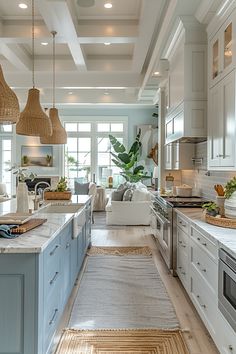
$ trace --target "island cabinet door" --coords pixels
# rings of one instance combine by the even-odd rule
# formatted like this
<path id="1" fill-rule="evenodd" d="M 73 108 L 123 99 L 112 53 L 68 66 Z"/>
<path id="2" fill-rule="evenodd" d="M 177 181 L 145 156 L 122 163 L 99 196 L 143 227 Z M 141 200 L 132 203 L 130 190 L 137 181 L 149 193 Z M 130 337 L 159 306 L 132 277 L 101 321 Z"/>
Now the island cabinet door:
<path id="1" fill-rule="evenodd" d="M 38 256 L 34 254 L 0 254 L 0 341 L 0 354 L 43 354 L 42 345 L 38 340 L 38 332 L 40 325 L 38 318 L 38 301 L 40 297 L 37 292 L 39 288 L 38 283 L 37 271 L 38 267 Z"/>

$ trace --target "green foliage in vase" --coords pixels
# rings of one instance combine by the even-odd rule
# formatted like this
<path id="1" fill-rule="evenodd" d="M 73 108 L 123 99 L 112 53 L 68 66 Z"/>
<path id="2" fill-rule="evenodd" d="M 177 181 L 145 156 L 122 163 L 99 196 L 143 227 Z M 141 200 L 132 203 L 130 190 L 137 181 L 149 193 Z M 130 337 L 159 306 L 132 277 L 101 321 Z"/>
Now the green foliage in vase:
<path id="1" fill-rule="evenodd" d="M 205 210 L 209 213 L 214 212 L 217 214 L 219 212 L 219 208 L 217 204 L 214 202 L 207 202 L 209 203 L 204 203 L 202 206 L 203 209 L 207 209 Z"/>
<path id="2" fill-rule="evenodd" d="M 19 182 L 25 182 L 25 180 L 30 179 L 32 181 L 34 180 L 37 175 L 37 174 L 34 173 L 30 171 L 29 172 L 27 168 L 23 168 L 17 165 L 13 165 L 12 167 L 8 169 L 8 171 L 12 171 L 13 174 L 16 175 L 17 178 Z"/>
<path id="3" fill-rule="evenodd" d="M 227 199 L 231 197 L 231 196 L 236 190 L 236 178 L 235 176 L 229 181 L 228 181 L 225 187 L 225 196 Z"/>
<path id="4" fill-rule="evenodd" d="M 61 177 L 57 185 L 57 187 L 55 191 L 59 192 L 63 192 L 67 190 L 68 189 L 68 185 L 67 182 L 66 177 Z"/>
<path id="5" fill-rule="evenodd" d="M 140 140 L 141 132 L 140 128 L 134 142 L 128 151 L 126 149 L 124 145 L 118 141 L 118 139 L 111 135 L 109 135 L 109 139 L 112 146 L 115 151 L 110 153 L 113 157 L 112 162 L 123 171 L 119 173 L 128 181 L 131 182 L 137 182 L 143 179 L 151 178 L 151 176 L 147 176 L 147 172 L 144 172 L 144 166 L 138 164 L 138 162 L 140 155 L 142 145 Z"/>

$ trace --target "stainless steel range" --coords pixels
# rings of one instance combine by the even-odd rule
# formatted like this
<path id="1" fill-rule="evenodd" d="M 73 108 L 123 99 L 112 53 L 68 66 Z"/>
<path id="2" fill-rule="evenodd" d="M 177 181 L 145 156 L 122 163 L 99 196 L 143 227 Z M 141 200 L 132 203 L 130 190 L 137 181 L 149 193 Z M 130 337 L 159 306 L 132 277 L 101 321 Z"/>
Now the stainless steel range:
<path id="1" fill-rule="evenodd" d="M 173 211 L 175 207 L 201 207 L 205 200 L 200 197 L 161 197 L 156 195 L 153 200 L 151 208 L 152 209 L 151 224 L 151 231 L 153 235 L 155 240 L 158 244 L 158 248 L 168 267 L 175 276 L 176 262 L 176 241 L 174 232 Z"/>

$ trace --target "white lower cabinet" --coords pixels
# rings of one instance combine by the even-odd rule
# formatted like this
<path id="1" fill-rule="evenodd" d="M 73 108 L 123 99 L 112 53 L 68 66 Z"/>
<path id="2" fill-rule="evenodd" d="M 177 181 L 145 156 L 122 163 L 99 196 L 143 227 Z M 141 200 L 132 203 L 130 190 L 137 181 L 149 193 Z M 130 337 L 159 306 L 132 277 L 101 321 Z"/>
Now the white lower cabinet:
<path id="1" fill-rule="evenodd" d="M 200 232 L 191 222 L 181 215 L 177 214 L 176 218 L 177 240 L 177 274 L 205 325 L 212 337 L 218 349 L 221 354 L 236 354 L 236 334 L 218 308 L 218 246 L 214 239 L 208 237 L 204 231 Z"/>

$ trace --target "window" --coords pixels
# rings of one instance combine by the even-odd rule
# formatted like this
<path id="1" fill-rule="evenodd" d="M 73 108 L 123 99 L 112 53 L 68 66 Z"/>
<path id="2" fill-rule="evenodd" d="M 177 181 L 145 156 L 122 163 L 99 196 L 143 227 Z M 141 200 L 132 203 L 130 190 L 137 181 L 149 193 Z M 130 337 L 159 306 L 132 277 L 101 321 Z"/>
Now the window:
<path id="1" fill-rule="evenodd" d="M 121 142 L 125 144 L 127 131 L 126 120 L 113 122 L 105 121 L 91 121 L 75 123 L 77 122 L 65 122 L 65 128 L 68 135 L 68 139 L 65 148 L 65 175 L 68 179 L 70 188 L 74 189 L 74 183 L 75 179 L 82 183 L 89 181 L 95 180 L 97 183 L 106 187 L 108 186 L 108 177 L 112 175 L 115 187 L 122 181 L 122 177 L 119 175 L 120 169 L 112 162 L 111 147 L 109 139 L 109 134 L 113 135 Z"/>
<path id="2" fill-rule="evenodd" d="M 9 169 L 12 165 L 12 132 L 13 130 L 12 125 L 1 125 L 0 128 L 0 147 L 1 151 L 0 158 L 1 167 L 0 172 L 0 179 L 1 183 L 5 183 L 6 185 L 7 193 L 10 194 L 12 193 L 12 175 L 11 171 L 8 171 Z"/>

